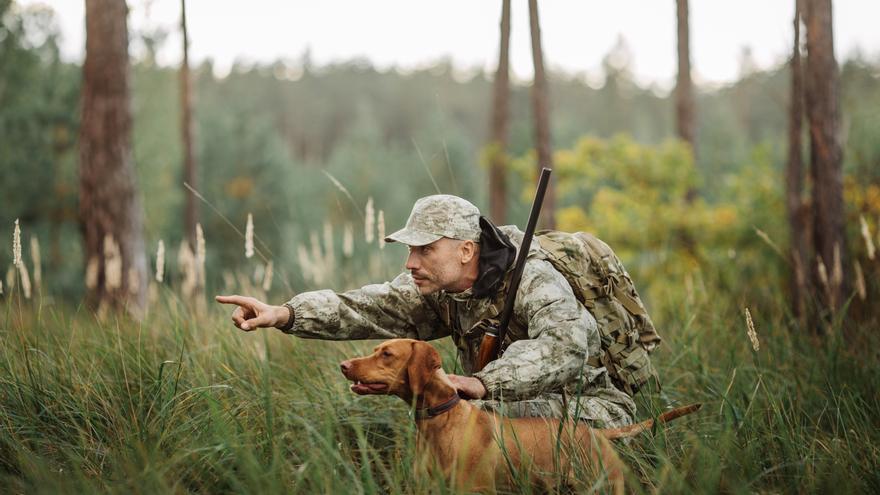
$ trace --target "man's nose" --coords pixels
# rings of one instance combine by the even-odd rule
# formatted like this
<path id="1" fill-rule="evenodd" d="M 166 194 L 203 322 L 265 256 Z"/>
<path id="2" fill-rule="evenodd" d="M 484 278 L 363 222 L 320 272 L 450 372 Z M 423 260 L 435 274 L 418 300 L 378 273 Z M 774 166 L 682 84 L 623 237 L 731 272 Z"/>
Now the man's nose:
<path id="1" fill-rule="evenodd" d="M 411 252 L 408 257 L 406 263 L 405 268 L 408 270 L 415 270 L 419 268 L 420 264 L 417 255 Z"/>

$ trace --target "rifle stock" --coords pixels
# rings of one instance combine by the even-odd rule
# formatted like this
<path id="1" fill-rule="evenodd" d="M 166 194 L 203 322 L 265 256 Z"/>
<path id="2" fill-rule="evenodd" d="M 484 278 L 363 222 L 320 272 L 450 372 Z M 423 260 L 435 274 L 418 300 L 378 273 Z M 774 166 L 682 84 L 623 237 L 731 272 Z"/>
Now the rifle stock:
<path id="1" fill-rule="evenodd" d="M 536 226 L 545 193 L 549 180 L 551 169 L 543 168 L 540 175 L 536 192 L 524 236 L 518 252 L 513 273 L 499 323 L 496 329 L 487 331 L 482 338 L 478 353 L 476 366 L 473 371 L 477 372 L 482 370 L 487 364 L 498 357 L 500 347 L 503 342 L 513 311 L 516 296 L 524 267 Z"/>

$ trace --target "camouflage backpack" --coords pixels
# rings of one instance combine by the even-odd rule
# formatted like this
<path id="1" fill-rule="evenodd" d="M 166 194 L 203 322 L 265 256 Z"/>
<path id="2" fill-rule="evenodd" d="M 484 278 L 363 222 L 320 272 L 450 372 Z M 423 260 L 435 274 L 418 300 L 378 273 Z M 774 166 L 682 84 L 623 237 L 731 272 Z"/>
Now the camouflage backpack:
<path id="1" fill-rule="evenodd" d="M 554 231 L 539 232 L 534 238 L 548 257 L 548 261 L 564 276 L 572 288 L 575 295 L 597 320 L 603 353 L 599 359 L 591 359 L 590 365 L 596 367 L 605 366 L 615 385 L 631 395 L 652 378 L 659 387 L 659 378 L 651 363 L 648 355 L 661 341 L 648 314 L 629 276 L 620 260 L 606 243 L 586 232 L 570 233 Z"/>

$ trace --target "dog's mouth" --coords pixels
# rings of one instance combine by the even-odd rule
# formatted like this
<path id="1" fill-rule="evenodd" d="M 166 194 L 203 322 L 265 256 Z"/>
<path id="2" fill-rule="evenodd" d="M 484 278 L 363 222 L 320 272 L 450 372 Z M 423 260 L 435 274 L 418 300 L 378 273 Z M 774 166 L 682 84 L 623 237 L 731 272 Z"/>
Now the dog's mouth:
<path id="1" fill-rule="evenodd" d="M 372 394 L 377 394 L 385 392 L 389 386 L 387 384 L 375 382 L 371 383 L 367 382 L 355 381 L 350 387 L 352 391 L 356 393 L 361 395 Z"/>

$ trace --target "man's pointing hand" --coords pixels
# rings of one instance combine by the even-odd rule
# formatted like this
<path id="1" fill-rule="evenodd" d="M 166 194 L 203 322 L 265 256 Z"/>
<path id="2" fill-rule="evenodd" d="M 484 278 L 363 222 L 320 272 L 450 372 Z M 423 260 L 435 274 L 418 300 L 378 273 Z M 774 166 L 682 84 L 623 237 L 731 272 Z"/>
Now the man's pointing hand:
<path id="1" fill-rule="evenodd" d="M 227 296 L 219 295 L 214 297 L 216 301 L 225 304 L 230 304 L 238 306 L 232 311 L 232 320 L 235 326 L 245 331 L 251 331 L 261 327 L 277 327 L 286 324 L 290 317 L 290 311 L 284 306 L 275 306 L 269 305 L 251 297 L 235 295 Z"/>

